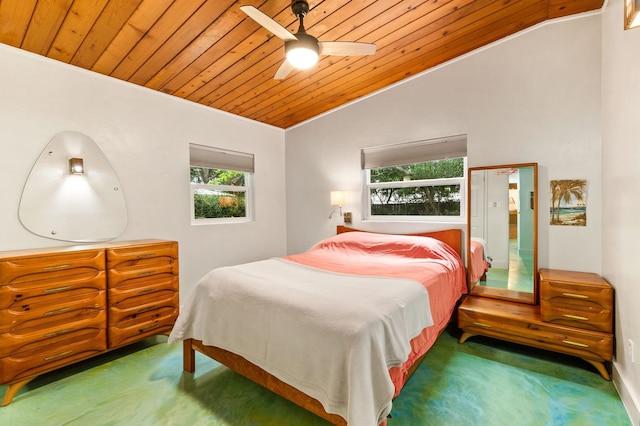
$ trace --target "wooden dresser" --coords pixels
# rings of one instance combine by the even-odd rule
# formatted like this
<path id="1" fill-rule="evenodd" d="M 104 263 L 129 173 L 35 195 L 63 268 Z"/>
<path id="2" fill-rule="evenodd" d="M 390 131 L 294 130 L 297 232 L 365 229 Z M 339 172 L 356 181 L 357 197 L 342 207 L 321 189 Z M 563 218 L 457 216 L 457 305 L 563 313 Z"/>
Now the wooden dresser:
<path id="1" fill-rule="evenodd" d="M 579 357 L 592 364 L 605 379 L 611 380 L 606 364 L 612 360 L 614 339 L 612 326 L 613 310 L 613 288 L 597 274 L 545 269 L 541 269 L 539 273 L 540 291 L 540 305 L 531 305 L 482 297 L 468 296 L 459 308 L 459 327 L 464 330 L 459 343 L 463 343 L 471 336 L 482 335 L 558 352 Z"/>
<path id="2" fill-rule="evenodd" d="M 156 334 L 169 333 L 178 314 L 179 281 L 178 242 L 159 240 L 142 240 L 125 242 L 0 252 L 0 384 L 9 385 L 1 405 L 8 405 L 20 388 L 39 375 Z"/>

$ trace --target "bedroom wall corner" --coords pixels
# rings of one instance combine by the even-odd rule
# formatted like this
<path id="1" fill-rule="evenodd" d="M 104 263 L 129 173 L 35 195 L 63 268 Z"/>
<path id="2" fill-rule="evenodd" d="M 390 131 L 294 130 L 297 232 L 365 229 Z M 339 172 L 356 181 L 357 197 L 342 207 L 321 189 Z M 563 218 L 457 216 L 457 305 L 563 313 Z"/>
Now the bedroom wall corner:
<path id="1" fill-rule="evenodd" d="M 640 109 L 640 58 L 637 54 L 640 49 L 640 29 L 623 30 L 623 0 L 610 0 L 603 13 L 602 108 L 603 138 L 602 151 L 603 185 L 604 190 L 602 251 L 603 255 L 603 277 L 614 286 L 616 303 L 615 322 L 616 343 L 614 365 L 614 380 L 634 425 L 640 424 L 640 311 L 638 307 L 640 300 L 640 291 L 637 268 L 638 256 L 637 242 L 640 238 L 640 230 L 637 213 L 640 209 L 640 171 L 638 164 L 640 149 L 638 142 L 638 113 Z M 629 340 L 634 342 L 635 361 L 631 359 L 627 344 Z"/>

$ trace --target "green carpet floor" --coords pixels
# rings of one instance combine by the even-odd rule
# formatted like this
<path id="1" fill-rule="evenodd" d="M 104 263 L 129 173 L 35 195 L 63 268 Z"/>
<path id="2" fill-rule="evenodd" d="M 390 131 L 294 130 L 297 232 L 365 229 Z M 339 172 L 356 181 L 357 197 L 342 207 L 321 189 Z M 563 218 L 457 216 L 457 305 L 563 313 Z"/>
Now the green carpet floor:
<path id="1" fill-rule="evenodd" d="M 55 425 L 227 425 L 231 426 L 258 425 L 323 425 L 327 423 L 201 355 L 197 359 L 196 374 L 182 375 L 182 345 L 167 345 L 159 338 L 135 345 L 38 378 L 25 387 L 9 406 L 0 408 L 0 426 Z M 453 327 L 441 336 L 394 403 L 389 426 L 420 425 L 519 425 L 627 426 L 630 421 L 612 383 L 603 379 L 591 366 L 582 360 L 475 336 L 462 345 L 457 343 L 458 331 Z"/>

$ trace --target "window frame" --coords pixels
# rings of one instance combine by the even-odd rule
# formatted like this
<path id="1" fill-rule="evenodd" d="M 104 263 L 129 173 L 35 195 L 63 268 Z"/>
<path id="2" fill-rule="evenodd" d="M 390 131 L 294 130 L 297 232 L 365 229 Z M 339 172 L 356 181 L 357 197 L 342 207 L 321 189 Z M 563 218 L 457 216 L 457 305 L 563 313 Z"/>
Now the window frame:
<path id="1" fill-rule="evenodd" d="M 430 157 L 427 161 L 423 161 L 401 164 L 392 164 L 397 166 L 426 163 L 447 159 L 463 158 L 463 171 L 462 176 L 454 178 L 442 178 L 385 182 L 371 182 L 371 170 L 393 166 L 387 165 L 366 169 L 364 156 L 366 149 L 362 151 L 362 203 L 363 207 L 362 214 L 364 222 L 410 222 L 433 223 L 465 223 L 466 219 L 467 193 L 467 175 L 466 136 L 464 136 L 465 142 L 465 155 L 459 155 L 460 151 L 456 150 L 456 155 L 449 156 L 441 155 L 437 158 Z M 455 216 L 397 215 L 372 215 L 371 189 L 380 188 L 433 187 L 431 186 L 460 185 L 460 214 Z M 421 141 L 404 144 L 392 145 L 385 147 L 368 148 L 378 156 L 380 151 L 388 149 L 392 157 L 394 150 L 401 150 L 421 145 Z M 429 145 L 447 141 L 446 137 L 438 140 L 422 141 L 427 150 Z M 458 141 L 463 137 L 457 136 L 451 138 Z"/>
<path id="2" fill-rule="evenodd" d="M 190 148 L 189 167 L 190 219 L 191 225 L 209 225 L 222 224 L 245 223 L 254 222 L 254 188 L 253 154 L 242 153 L 223 149 L 193 144 L 189 144 Z M 202 189 L 212 191 L 241 192 L 245 192 L 245 217 L 195 218 L 195 196 L 198 189 Z M 203 168 L 232 171 L 244 174 L 244 185 L 223 185 L 196 183 L 191 182 L 191 168 Z M 251 165 L 245 170 L 235 170 L 232 168 L 224 167 L 225 162 L 204 165 L 200 164 L 194 164 L 194 149 L 201 158 L 203 152 L 210 151 L 214 157 L 221 158 L 220 156 L 229 158 L 234 156 L 238 157 L 251 157 Z M 227 164 L 235 164 L 233 161 Z"/>

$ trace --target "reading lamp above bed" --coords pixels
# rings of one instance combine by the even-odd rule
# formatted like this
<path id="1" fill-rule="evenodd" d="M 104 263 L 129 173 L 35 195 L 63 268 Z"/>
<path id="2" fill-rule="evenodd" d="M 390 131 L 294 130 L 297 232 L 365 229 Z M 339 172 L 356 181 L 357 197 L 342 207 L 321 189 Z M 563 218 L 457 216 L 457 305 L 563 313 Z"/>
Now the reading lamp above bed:
<path id="1" fill-rule="evenodd" d="M 330 195 L 331 205 L 334 206 L 339 206 L 339 214 L 341 217 L 343 216 L 342 207 L 347 201 L 347 191 L 331 191 Z M 331 219 L 336 211 L 337 210 L 333 210 L 329 215 L 329 219 Z"/>

